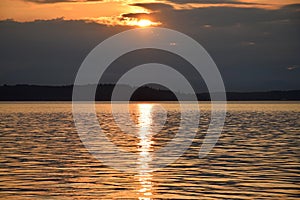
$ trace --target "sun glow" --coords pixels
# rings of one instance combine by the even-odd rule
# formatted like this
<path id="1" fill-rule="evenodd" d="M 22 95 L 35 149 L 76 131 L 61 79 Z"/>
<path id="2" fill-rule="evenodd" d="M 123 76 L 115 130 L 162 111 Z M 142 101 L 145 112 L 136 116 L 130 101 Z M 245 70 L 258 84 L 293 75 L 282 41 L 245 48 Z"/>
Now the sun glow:
<path id="1" fill-rule="evenodd" d="M 147 27 L 152 25 L 153 23 L 149 20 L 146 19 L 142 19 L 138 21 L 137 24 L 138 26 L 143 27 Z"/>

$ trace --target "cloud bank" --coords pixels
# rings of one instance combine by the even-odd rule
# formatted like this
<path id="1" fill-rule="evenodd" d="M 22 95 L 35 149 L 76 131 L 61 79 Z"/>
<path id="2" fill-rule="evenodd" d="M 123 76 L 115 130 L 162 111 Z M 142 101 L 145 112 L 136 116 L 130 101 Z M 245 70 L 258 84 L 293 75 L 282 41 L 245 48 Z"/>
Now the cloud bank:
<path id="1" fill-rule="evenodd" d="M 227 90 L 232 91 L 277 90 L 299 89 L 300 81 L 300 68 L 290 66 L 300 66 L 300 44 L 299 40 L 300 30 L 299 5 L 289 5 L 276 10 L 269 10 L 254 8 L 243 8 L 221 7 L 200 8 L 185 10 L 176 10 L 169 5 L 161 4 L 137 4 L 154 11 L 148 17 L 161 21 L 163 27 L 169 28 L 180 31 L 192 37 L 205 47 L 218 66 L 224 79 Z M 18 84 L 23 83 L 49 85 L 59 85 L 72 84 L 81 63 L 90 50 L 102 41 L 112 35 L 130 28 L 125 26 L 108 26 L 81 20 L 72 20 L 57 19 L 53 20 L 40 20 L 22 23 L 11 20 L 0 21 L 0 84 Z M 115 70 L 111 71 L 111 77 L 117 76 L 124 62 L 140 62 L 147 54 L 141 52 L 139 57 L 132 55 L 116 63 Z M 180 65 L 185 67 L 186 63 L 174 59 L 170 65 Z M 160 59 L 164 60 L 165 56 L 158 53 L 152 53 L 147 55 L 155 55 Z M 123 16 L 139 17 L 130 13 Z M 192 78 L 192 73 L 187 73 Z"/>

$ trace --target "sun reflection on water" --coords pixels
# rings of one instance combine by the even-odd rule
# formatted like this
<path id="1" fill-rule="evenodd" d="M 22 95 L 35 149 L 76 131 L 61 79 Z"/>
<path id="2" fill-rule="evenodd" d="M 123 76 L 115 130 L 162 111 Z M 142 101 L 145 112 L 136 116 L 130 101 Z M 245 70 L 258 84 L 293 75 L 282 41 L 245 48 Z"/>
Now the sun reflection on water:
<path id="1" fill-rule="evenodd" d="M 139 131 L 139 138 L 140 140 L 138 144 L 139 157 L 138 162 L 138 179 L 140 183 L 140 187 L 138 191 L 141 196 L 138 198 L 141 200 L 146 200 L 151 199 L 152 193 L 152 178 L 151 169 L 148 163 L 152 161 L 151 148 L 153 144 L 152 137 L 151 124 L 152 126 L 152 109 L 153 105 L 151 104 L 140 104 L 138 105 L 139 115 L 138 119 Z"/>

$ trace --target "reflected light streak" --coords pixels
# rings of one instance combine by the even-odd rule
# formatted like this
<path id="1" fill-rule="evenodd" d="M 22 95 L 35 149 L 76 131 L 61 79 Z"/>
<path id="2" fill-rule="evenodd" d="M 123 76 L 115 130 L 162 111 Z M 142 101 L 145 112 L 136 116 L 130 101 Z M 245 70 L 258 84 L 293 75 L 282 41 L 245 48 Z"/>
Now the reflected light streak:
<path id="1" fill-rule="evenodd" d="M 151 199 L 152 193 L 152 177 L 151 170 L 148 163 L 152 161 L 152 157 L 151 152 L 150 154 L 152 143 L 153 145 L 151 128 L 152 122 L 152 115 L 151 115 L 153 105 L 149 104 L 140 104 L 138 105 L 139 115 L 138 119 L 139 131 L 139 137 L 140 141 L 138 144 L 139 157 L 138 162 L 139 167 L 138 170 L 138 177 L 141 187 L 138 191 L 142 196 L 138 198 L 141 200 L 146 200 Z"/>

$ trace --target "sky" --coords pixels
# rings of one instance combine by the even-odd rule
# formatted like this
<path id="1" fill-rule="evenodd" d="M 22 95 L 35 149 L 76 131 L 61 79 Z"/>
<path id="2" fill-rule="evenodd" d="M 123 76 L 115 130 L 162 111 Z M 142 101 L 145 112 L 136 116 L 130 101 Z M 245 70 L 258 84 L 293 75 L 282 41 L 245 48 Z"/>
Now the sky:
<path id="1" fill-rule="evenodd" d="M 108 37 L 126 30 L 143 26 L 153 26 L 169 28 L 185 33 L 203 45 L 216 63 L 224 80 L 225 86 L 228 91 L 255 91 L 300 89 L 300 43 L 299 39 L 300 31 L 300 0 L 174 0 L 65 0 L 0 0 L 0 84 L 10 84 L 64 85 L 73 83 L 77 71 L 86 55 L 97 45 Z M 109 80 L 115 80 L 125 63 L 140 64 L 145 61 L 145 55 L 156 55 L 155 59 L 171 65 L 179 65 L 186 66 L 186 63 L 164 52 L 139 52 L 135 54 L 123 56 L 113 64 Z M 193 77 L 193 73 L 186 67 L 192 82 L 197 85 L 197 78 Z M 199 90 L 204 89 L 199 85 Z"/>

